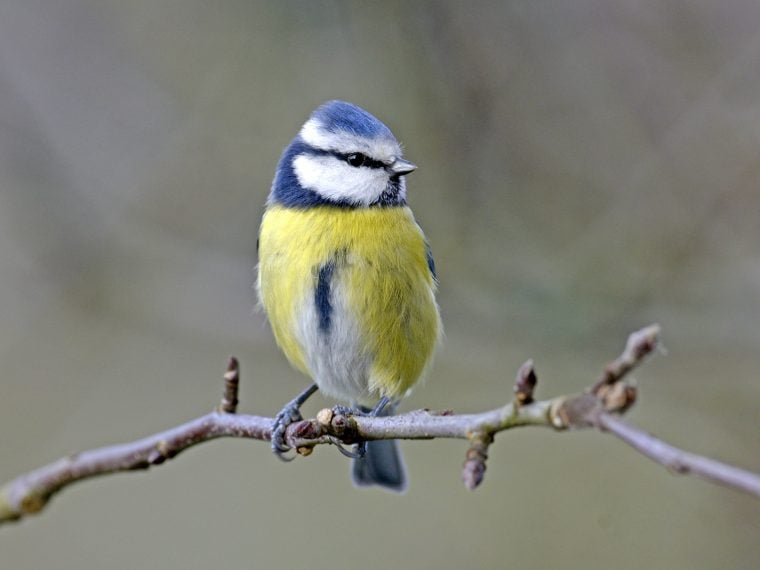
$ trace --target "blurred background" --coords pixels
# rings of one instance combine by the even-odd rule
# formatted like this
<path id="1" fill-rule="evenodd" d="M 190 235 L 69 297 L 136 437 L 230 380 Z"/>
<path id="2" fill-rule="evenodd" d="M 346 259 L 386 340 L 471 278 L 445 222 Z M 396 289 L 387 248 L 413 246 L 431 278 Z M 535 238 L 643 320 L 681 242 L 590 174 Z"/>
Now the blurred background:
<path id="1" fill-rule="evenodd" d="M 493 408 L 510 398 L 515 370 L 528 357 L 536 359 L 540 398 L 576 391 L 590 383 L 606 361 L 618 354 L 629 332 L 652 321 L 662 324 L 667 351 L 637 372 L 642 395 L 629 420 L 679 446 L 760 471 L 760 323 L 760 3 L 740 0 L 517 2 L 161 1 L 3 0 L 0 11 L 0 481 L 78 450 L 135 439 L 200 415 L 217 405 L 226 358 L 234 353 L 242 362 L 241 411 L 271 416 L 306 383 L 277 351 L 252 291 L 258 225 L 278 156 L 314 107 L 329 98 L 344 98 L 364 107 L 391 126 L 420 170 L 408 180 L 410 202 L 436 253 L 446 337 L 428 381 L 403 405 L 470 412 Z M 283 465 L 259 442 L 223 440 L 197 447 L 156 470 L 93 480 L 66 490 L 41 516 L 0 529 L 2 568 L 431 568 L 756 568 L 760 554 L 760 502 L 695 479 L 674 477 L 608 436 L 532 429 L 502 433 L 492 448 L 484 486 L 470 494 L 459 481 L 465 446 L 461 441 L 404 442 L 411 487 L 404 497 L 351 487 L 348 461 L 326 446 L 308 458 Z M 305 413 L 333 403 L 315 396 Z"/>

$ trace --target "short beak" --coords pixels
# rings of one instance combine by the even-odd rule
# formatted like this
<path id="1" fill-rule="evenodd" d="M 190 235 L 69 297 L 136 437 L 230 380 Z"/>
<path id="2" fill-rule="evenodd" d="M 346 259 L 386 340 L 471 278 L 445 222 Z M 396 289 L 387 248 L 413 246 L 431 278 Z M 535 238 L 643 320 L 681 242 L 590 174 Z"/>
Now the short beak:
<path id="1" fill-rule="evenodd" d="M 400 158 L 396 158 L 388 167 L 389 172 L 391 172 L 393 176 L 399 176 L 407 174 L 412 172 L 417 169 L 417 166 L 411 162 Z"/>

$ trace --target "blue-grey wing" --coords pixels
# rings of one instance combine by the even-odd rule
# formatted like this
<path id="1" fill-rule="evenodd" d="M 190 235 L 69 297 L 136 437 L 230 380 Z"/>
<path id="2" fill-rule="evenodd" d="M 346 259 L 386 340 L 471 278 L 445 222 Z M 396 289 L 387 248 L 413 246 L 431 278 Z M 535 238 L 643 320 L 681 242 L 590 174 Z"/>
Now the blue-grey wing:
<path id="1" fill-rule="evenodd" d="M 432 276 L 436 283 L 438 282 L 438 276 L 437 276 L 435 263 L 430 245 L 426 243 L 426 256 L 428 267 L 430 271 Z"/>

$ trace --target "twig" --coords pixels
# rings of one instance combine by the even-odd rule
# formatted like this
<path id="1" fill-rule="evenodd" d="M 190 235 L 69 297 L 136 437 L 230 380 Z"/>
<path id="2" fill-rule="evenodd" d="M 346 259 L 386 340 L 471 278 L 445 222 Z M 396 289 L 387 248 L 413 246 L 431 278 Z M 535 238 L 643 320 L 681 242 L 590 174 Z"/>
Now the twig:
<path id="1" fill-rule="evenodd" d="M 234 414 L 236 412 L 239 401 L 238 397 L 239 387 L 239 361 L 232 355 L 228 361 L 228 365 L 227 370 L 224 376 L 224 393 L 220 405 L 218 409 L 220 412 Z"/>
<path id="2" fill-rule="evenodd" d="M 591 389 L 592 393 L 597 394 L 605 386 L 613 385 L 618 382 L 624 377 L 658 346 L 660 341 L 659 336 L 660 326 L 655 324 L 643 328 L 631 334 L 628 339 L 623 352 L 620 356 L 608 364 L 595 384 Z"/>
<path id="3" fill-rule="evenodd" d="M 360 441 L 380 439 L 429 439 L 442 437 L 467 439 L 469 444 L 462 477 L 468 488 L 476 488 L 483 479 L 489 447 L 498 432 L 521 426 L 542 426 L 560 430 L 572 428 L 595 428 L 621 438 L 646 455 L 680 473 L 692 473 L 760 497 L 760 476 L 702 457 L 681 451 L 629 426 L 610 414 L 625 412 L 636 399 L 636 389 L 624 381 L 625 376 L 657 347 L 659 328 L 655 324 L 631 335 L 621 356 L 606 366 L 600 379 L 584 393 L 539 401 L 533 399 L 536 377 L 531 360 L 522 366 L 517 376 L 514 400 L 497 409 L 477 414 L 459 414 L 421 410 L 390 417 L 371 417 L 347 415 L 340 409 L 320 411 L 316 418 L 292 423 L 286 431 L 286 442 L 302 456 L 309 455 L 317 445 L 328 443 L 349 445 Z M 41 511 L 53 495 L 72 483 L 92 477 L 158 465 L 197 444 L 221 437 L 237 437 L 269 441 L 273 418 L 235 413 L 238 399 L 238 362 L 231 357 L 225 377 L 224 396 L 217 410 L 179 426 L 134 442 L 97 449 L 66 457 L 15 479 L 0 488 L 0 523 L 19 519 L 26 515 Z"/>
<path id="4" fill-rule="evenodd" d="M 617 418 L 608 414 L 601 414 L 597 421 L 598 427 L 611 433 L 656 462 L 664 466 L 674 474 L 690 474 L 760 497 L 760 476 L 752 472 L 705 457 L 684 451 L 666 443 L 649 434 L 629 425 Z"/>

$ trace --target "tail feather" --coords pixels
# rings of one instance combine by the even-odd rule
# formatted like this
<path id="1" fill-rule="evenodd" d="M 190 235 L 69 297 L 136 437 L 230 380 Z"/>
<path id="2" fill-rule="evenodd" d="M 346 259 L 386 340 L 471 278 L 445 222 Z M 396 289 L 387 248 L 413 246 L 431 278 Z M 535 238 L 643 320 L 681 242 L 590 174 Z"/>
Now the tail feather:
<path id="1" fill-rule="evenodd" d="M 402 492 L 406 490 L 407 486 L 405 471 L 398 444 L 395 440 L 368 441 L 365 456 L 354 460 L 352 475 L 354 483 L 358 486 L 367 486 L 376 485 L 397 492 Z"/>
<path id="2" fill-rule="evenodd" d="M 360 486 L 371 486 L 376 485 L 400 493 L 406 491 L 407 483 L 405 468 L 397 440 L 378 440 L 367 442 L 366 452 L 362 458 L 353 459 L 352 478 L 355 485 Z M 394 415 L 395 405 L 389 405 L 379 414 L 383 416 Z"/>

